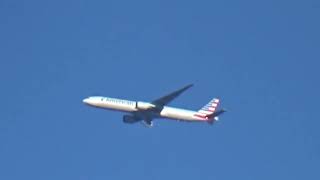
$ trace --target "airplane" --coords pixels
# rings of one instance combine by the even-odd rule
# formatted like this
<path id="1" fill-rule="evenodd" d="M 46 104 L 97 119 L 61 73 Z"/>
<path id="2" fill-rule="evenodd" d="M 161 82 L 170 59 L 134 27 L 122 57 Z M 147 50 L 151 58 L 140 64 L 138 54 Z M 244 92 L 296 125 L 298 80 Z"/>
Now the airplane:
<path id="1" fill-rule="evenodd" d="M 194 111 L 178 108 L 171 107 L 167 106 L 170 102 L 176 98 L 188 89 L 194 85 L 190 84 L 167 95 L 155 100 L 151 102 L 135 101 L 99 96 L 94 96 L 83 99 L 83 103 L 94 107 L 113 110 L 129 113 L 123 116 L 123 122 L 131 124 L 138 122 L 142 122 L 148 127 L 153 127 L 153 119 L 163 118 L 181 121 L 188 122 L 206 122 L 212 124 L 219 119 L 219 115 L 220 115 L 227 111 L 224 109 L 217 110 L 220 102 L 219 98 L 214 98 L 207 104 L 198 111 Z"/>

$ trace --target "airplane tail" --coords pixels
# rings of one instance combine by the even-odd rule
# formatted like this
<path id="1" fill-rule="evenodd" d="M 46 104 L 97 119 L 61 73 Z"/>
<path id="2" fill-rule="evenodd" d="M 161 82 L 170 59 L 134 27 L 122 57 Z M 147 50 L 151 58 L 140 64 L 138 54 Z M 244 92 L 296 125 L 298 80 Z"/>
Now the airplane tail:
<path id="1" fill-rule="evenodd" d="M 220 102 L 220 100 L 216 98 L 213 98 L 210 102 L 200 109 L 195 115 L 196 116 L 207 120 L 208 122 L 208 123 L 212 124 L 213 122 L 218 120 L 218 116 L 226 111 L 227 110 L 223 109 L 217 111 L 218 106 Z"/>
<path id="2" fill-rule="evenodd" d="M 214 114 L 214 111 L 215 113 L 217 107 L 218 107 L 220 100 L 216 98 L 213 99 L 207 104 L 198 111 L 198 114 L 203 116 L 206 117 L 210 116 L 210 115 Z"/>

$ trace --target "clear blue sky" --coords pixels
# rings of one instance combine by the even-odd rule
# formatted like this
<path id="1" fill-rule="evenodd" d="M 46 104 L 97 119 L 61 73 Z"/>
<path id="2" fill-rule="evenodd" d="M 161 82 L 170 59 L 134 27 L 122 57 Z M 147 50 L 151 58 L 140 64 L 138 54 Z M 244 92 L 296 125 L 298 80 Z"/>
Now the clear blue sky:
<path id="1" fill-rule="evenodd" d="M 54 1 L 32 0 L 28 1 L 0 0 L 0 83 L 1 100 L 0 109 L 0 179 L 11 180 L 30 179 L 34 180 L 105 179 L 135 179 L 146 180 L 152 179 L 217 180 L 237 179 L 252 180 L 289 179 L 298 180 L 303 179 L 320 180 L 320 121 L 319 116 L 320 86 L 319 81 L 320 53 L 320 2 L 315 0 L 278 0 L 262 1 L 248 0 L 186 1 L 182 0 L 140 1 L 119 0 L 109 1 L 60 0 Z M 90 108 L 82 104 L 82 98 L 96 94 L 114 97 L 149 101 L 166 94 L 189 83 L 195 83 L 194 87 L 170 105 L 197 110 L 215 96 L 222 98 L 222 105 L 229 110 L 216 125 L 184 123 L 162 120 L 155 121 L 155 128 L 148 129 L 139 124 L 132 125 L 122 124 L 122 113 Z"/>

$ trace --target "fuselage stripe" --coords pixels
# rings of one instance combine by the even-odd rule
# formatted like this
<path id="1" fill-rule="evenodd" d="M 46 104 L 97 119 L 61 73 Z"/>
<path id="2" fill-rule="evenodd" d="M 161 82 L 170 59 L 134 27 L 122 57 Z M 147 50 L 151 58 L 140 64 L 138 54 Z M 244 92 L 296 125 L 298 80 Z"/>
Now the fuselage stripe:
<path id="1" fill-rule="evenodd" d="M 207 118 L 206 116 L 203 116 L 196 114 L 193 116 L 200 118 L 204 120 L 208 119 Z"/>

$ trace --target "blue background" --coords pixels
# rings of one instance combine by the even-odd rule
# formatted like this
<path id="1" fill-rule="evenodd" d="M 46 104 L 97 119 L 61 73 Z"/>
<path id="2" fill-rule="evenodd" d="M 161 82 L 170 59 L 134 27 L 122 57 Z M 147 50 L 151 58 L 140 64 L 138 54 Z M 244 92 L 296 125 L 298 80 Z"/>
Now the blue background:
<path id="1" fill-rule="evenodd" d="M 0 0 L 0 90 L 1 94 L 0 115 L 0 179 L 49 179 L 188 179 L 250 179 L 254 180 L 287 179 L 320 179 L 319 100 L 320 4 L 317 0 L 278 0 L 262 1 L 248 0 L 186 1 L 180 0 L 142 1 L 102 1 L 68 0 L 52 1 L 34 0 L 26 1 Z M 213 126 L 195 123 L 182 123 L 166 120 L 155 120 L 155 128 L 148 129 L 140 124 L 131 125 L 123 124 L 121 113 L 92 108 L 84 105 L 82 99 L 91 95 L 100 95 L 137 100 L 150 101 L 190 83 L 196 83 L 194 87 L 170 105 L 197 110 L 214 97 L 221 97 L 222 106 L 230 110 Z"/>

